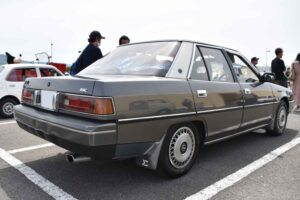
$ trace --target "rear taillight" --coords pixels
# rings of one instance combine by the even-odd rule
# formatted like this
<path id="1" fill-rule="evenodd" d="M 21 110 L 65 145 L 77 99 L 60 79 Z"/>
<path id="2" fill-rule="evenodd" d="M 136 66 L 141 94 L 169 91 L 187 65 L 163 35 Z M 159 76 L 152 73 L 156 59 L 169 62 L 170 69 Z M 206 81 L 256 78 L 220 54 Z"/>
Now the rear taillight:
<path id="1" fill-rule="evenodd" d="M 21 97 L 22 102 L 27 103 L 33 104 L 34 100 L 34 91 L 26 89 L 25 87 L 22 92 L 22 99 Z"/>
<path id="2" fill-rule="evenodd" d="M 100 115 L 109 115 L 114 114 L 114 112 L 112 98 L 102 97 L 101 98 L 97 97 L 91 97 L 72 95 L 66 94 L 62 94 L 61 97 L 60 104 L 59 108 L 66 110 L 85 113 Z"/>

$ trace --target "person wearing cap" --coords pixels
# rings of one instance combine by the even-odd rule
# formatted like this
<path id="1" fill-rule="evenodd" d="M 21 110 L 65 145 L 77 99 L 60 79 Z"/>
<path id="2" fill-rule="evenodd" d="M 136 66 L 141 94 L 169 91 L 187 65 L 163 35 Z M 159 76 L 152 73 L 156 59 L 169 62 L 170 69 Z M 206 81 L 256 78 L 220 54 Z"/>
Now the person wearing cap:
<path id="1" fill-rule="evenodd" d="M 119 41 L 119 45 L 122 45 L 130 43 L 130 40 L 128 36 L 124 35 L 120 37 Z"/>
<path id="2" fill-rule="evenodd" d="M 255 57 L 253 57 L 251 58 L 251 62 L 256 68 L 256 66 L 258 63 L 259 58 Z"/>
<path id="3" fill-rule="evenodd" d="M 73 65 L 72 65 L 70 74 L 73 75 L 75 75 L 97 60 L 102 58 L 104 56 L 103 55 L 100 48 L 99 47 L 101 44 L 101 40 L 106 38 L 102 36 L 99 31 L 92 31 L 89 36 L 88 43 L 89 41 L 89 43 L 83 51 L 79 57 Z"/>

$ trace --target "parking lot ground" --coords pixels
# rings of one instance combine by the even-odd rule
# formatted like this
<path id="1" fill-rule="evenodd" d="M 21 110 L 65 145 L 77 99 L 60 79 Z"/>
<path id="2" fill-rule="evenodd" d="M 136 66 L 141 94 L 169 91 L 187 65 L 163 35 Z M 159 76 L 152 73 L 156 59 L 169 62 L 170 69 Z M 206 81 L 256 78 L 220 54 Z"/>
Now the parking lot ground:
<path id="1" fill-rule="evenodd" d="M 64 156 L 65 150 L 56 146 L 45 146 L 41 148 L 9 154 L 34 171 L 47 181 L 57 187 L 53 192 L 60 190 L 65 194 L 69 194 L 72 198 L 81 199 L 184 199 L 199 192 L 250 164 L 267 154 L 300 136 L 300 115 L 296 113 L 290 115 L 285 135 L 278 137 L 271 137 L 259 131 L 239 136 L 229 140 L 207 146 L 202 149 L 198 159 L 190 172 L 184 176 L 177 179 L 168 179 L 158 175 L 154 172 L 136 166 L 132 160 L 108 162 L 90 162 L 71 164 L 66 162 Z M 291 199 L 300 195 L 299 168 L 300 164 L 299 153 L 300 149 L 298 145 L 230 187 L 223 190 L 216 194 L 212 199 Z M 44 191 L 39 184 L 35 184 L 27 178 L 19 171 L 0 158 L 0 199 L 51 199 L 51 196 Z M 2 124 L 0 120 L 0 148 L 8 152 L 17 149 L 47 144 L 47 142 L 23 131 L 14 123 Z M 290 183 L 294 185 L 289 187 Z"/>
<path id="2" fill-rule="evenodd" d="M 295 200 L 300 198 L 300 190 L 299 192 L 300 184 L 300 164 L 299 160 L 300 150 L 300 145 L 294 148 L 282 155 L 271 163 L 255 171 L 252 175 L 247 177 L 243 180 L 237 184 L 228 189 L 221 192 L 216 196 L 211 199 L 225 199 L 248 200 L 258 199 L 287 200 Z"/>

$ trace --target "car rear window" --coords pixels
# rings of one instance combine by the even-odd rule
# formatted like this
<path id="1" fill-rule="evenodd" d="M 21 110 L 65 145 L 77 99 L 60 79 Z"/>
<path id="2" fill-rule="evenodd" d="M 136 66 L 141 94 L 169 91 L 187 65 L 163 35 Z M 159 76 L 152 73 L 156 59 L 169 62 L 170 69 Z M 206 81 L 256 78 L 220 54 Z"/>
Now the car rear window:
<path id="1" fill-rule="evenodd" d="M 25 81 L 26 78 L 33 77 L 37 77 L 36 69 L 34 68 L 27 68 L 23 69 L 13 69 L 9 74 L 6 79 L 7 81 L 20 82 Z"/>
<path id="2" fill-rule="evenodd" d="M 97 61 L 88 67 L 78 74 L 80 76 L 86 76 L 89 74 L 93 75 L 98 74 L 125 75 L 136 75 L 159 76 L 164 77 L 168 71 L 176 55 L 181 43 L 179 42 L 154 42 L 150 43 L 144 43 L 122 46 L 113 51 L 107 55 L 103 58 Z"/>

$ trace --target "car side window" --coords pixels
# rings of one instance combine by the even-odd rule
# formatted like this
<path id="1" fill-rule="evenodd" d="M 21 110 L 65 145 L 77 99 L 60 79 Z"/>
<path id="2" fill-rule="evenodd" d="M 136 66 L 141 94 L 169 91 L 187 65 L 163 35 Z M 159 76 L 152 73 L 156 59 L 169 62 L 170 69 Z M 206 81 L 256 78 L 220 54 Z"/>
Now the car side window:
<path id="1" fill-rule="evenodd" d="M 49 68 L 40 68 L 41 77 L 45 77 L 56 76 L 61 76 L 56 70 Z"/>
<path id="2" fill-rule="evenodd" d="M 245 62 L 243 58 L 238 55 L 234 54 L 228 52 L 227 54 L 228 54 L 232 63 L 234 70 L 239 82 L 244 83 L 252 83 L 259 82 L 259 79 L 256 74 L 252 71 L 249 65 Z"/>
<path id="3" fill-rule="evenodd" d="M 26 78 L 31 77 L 37 77 L 36 69 L 34 68 L 28 68 L 24 69 L 13 69 L 9 74 L 6 79 L 7 81 L 20 82 L 25 81 Z"/>
<path id="4" fill-rule="evenodd" d="M 22 75 L 22 79 L 24 82 L 26 78 L 35 77 L 37 77 L 36 69 L 34 68 L 29 68 L 27 69 L 22 69 L 23 74 Z"/>
<path id="5" fill-rule="evenodd" d="M 203 60 L 203 58 L 197 46 L 195 49 L 195 52 L 193 60 L 191 75 L 191 79 L 200 80 L 208 81 L 209 80 L 208 77 L 207 70 Z"/>
<path id="6" fill-rule="evenodd" d="M 234 82 L 233 76 L 229 66 L 221 50 L 219 49 L 209 48 L 205 47 L 201 47 L 200 49 L 204 58 L 210 77 L 212 81 L 227 82 Z"/>

